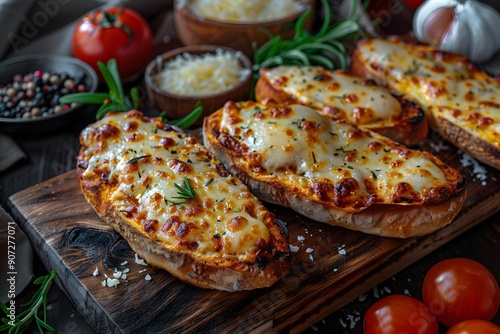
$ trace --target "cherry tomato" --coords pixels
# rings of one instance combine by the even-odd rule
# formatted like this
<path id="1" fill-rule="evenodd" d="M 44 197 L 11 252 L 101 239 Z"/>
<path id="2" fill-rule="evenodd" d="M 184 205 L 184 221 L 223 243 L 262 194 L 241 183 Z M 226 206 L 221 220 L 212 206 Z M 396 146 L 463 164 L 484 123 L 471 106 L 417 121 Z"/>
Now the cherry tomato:
<path id="1" fill-rule="evenodd" d="M 390 295 L 381 299 L 372 305 L 367 311 L 364 317 L 364 334 L 388 334 L 405 333 L 410 334 L 414 333 L 425 334 L 435 334 L 439 333 L 439 329 L 437 321 L 434 315 L 432 315 L 424 303 L 410 296 L 395 294 L 397 295 Z"/>
<path id="2" fill-rule="evenodd" d="M 404 3 L 414 11 L 426 0 L 403 0 Z"/>
<path id="3" fill-rule="evenodd" d="M 450 327 L 462 321 L 472 319 L 480 319 L 489 321 L 495 316 L 500 304 L 500 293 L 498 284 L 491 272 L 481 264 L 470 259 L 462 258 L 454 258 L 439 262 L 429 270 L 424 279 L 422 287 L 422 294 L 423 300 L 430 310 L 436 317 L 439 322 L 448 327 Z"/>
<path id="4" fill-rule="evenodd" d="M 136 12 L 130 9 L 119 7 L 108 7 L 110 8 L 99 9 L 87 14 L 78 21 L 74 30 L 72 40 L 72 47 L 73 55 L 91 66 L 100 74 L 96 63 L 100 61 L 106 64 L 109 59 L 116 59 L 121 78 L 126 80 L 138 74 L 147 64 L 150 58 L 152 52 L 153 40 L 151 28 L 145 20 Z"/>
<path id="5" fill-rule="evenodd" d="M 490 322 L 483 320 L 465 320 L 455 325 L 448 330 L 445 334 L 500 334 L 500 327 Z"/>

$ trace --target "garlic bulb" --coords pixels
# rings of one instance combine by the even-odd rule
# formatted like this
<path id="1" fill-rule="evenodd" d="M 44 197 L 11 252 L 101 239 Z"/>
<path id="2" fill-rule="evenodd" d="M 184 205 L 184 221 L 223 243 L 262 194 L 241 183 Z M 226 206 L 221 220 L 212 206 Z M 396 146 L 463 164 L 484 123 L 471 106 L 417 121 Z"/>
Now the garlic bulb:
<path id="1" fill-rule="evenodd" d="M 480 63 L 489 60 L 500 48 L 500 13 L 488 5 L 475 0 L 427 0 L 415 12 L 413 20 L 413 33 L 419 41 L 432 45 L 441 50 L 453 52 L 467 57 L 473 61 Z"/>

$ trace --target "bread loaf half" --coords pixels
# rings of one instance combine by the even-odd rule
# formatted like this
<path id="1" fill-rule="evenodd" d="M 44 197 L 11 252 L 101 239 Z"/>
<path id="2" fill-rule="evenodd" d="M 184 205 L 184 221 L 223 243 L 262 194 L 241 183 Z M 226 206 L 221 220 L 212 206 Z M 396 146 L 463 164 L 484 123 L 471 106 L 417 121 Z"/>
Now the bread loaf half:
<path id="1" fill-rule="evenodd" d="M 286 206 L 314 220 L 375 235 L 406 238 L 430 233 L 450 223 L 460 210 L 465 198 L 465 176 L 429 153 L 410 149 L 376 133 L 342 121 L 334 121 L 321 116 L 316 110 L 300 105 L 283 105 L 269 106 L 249 101 L 237 103 L 230 102 L 204 120 L 203 134 L 205 146 L 235 175 L 248 185 L 253 193 L 261 200 Z"/>
<path id="2" fill-rule="evenodd" d="M 150 264 L 168 271 L 175 277 L 199 287 L 231 291 L 255 289 L 271 286 L 283 276 L 290 264 L 290 253 L 285 226 L 254 197 L 243 183 L 234 176 L 200 144 L 190 137 L 173 129 L 162 123 L 160 118 L 147 118 L 135 110 L 125 114 L 112 113 L 81 131 L 80 141 L 82 146 L 78 159 L 78 180 L 84 196 L 103 220 L 108 223 L 128 241 L 132 249 Z"/>
<path id="3" fill-rule="evenodd" d="M 331 71 L 322 67 L 314 66 L 279 66 L 279 67 L 261 69 L 255 92 L 257 101 L 269 104 L 278 104 L 282 103 L 301 104 L 317 110 L 326 117 L 336 120 L 344 119 L 352 123 L 376 132 L 408 146 L 412 146 L 421 143 L 426 139 L 428 132 L 427 120 L 422 109 L 412 101 L 393 95 L 384 88 L 377 86 L 373 80 L 360 78 L 344 70 Z"/>

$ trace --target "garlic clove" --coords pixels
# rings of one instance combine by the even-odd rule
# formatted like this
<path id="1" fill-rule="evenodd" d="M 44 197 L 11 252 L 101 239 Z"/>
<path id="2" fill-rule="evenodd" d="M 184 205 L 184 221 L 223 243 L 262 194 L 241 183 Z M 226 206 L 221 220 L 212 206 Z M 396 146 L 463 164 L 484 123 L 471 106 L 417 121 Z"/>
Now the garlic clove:
<path id="1" fill-rule="evenodd" d="M 413 21 L 413 32 L 415 36 L 419 41 L 424 42 L 430 43 L 428 40 L 424 31 L 424 28 L 428 19 L 435 11 L 446 7 L 447 8 L 449 7 L 454 8 L 456 4 L 456 0 L 434 0 L 430 1 L 428 0 L 421 5 L 414 14 Z M 435 23 L 433 19 L 432 23 L 434 26 Z"/>
<path id="2" fill-rule="evenodd" d="M 434 46 L 440 45 L 442 41 L 450 31 L 452 25 L 454 21 L 455 16 L 455 12 L 454 7 L 445 7 L 437 9 L 431 13 L 425 21 L 423 25 L 423 32 L 426 41 L 430 44 Z"/>

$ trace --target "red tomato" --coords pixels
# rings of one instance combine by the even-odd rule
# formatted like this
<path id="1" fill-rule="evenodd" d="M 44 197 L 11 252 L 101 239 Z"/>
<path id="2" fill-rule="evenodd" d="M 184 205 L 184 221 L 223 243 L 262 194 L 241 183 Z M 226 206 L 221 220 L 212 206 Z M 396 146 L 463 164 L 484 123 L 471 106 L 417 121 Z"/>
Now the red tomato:
<path id="1" fill-rule="evenodd" d="M 100 9 L 87 14 L 78 21 L 73 33 L 72 46 L 73 55 L 92 66 L 100 75 L 97 65 L 98 60 L 106 64 L 109 59 L 116 59 L 121 78 L 125 80 L 138 74 L 147 64 L 151 56 L 153 43 L 152 31 L 147 22 L 136 12 L 130 9 L 119 7 L 109 7 L 111 8 Z"/>
<path id="2" fill-rule="evenodd" d="M 407 5 L 413 10 L 415 11 L 425 0 L 403 0 L 403 2 Z"/>
<path id="3" fill-rule="evenodd" d="M 404 295 L 391 295 L 381 299 L 372 305 L 367 311 L 364 317 L 364 334 L 389 334 L 404 333 L 411 334 L 415 333 L 424 334 L 435 334 L 439 333 L 439 329 L 437 321 L 435 317 L 422 302 L 412 297 Z"/>
<path id="4" fill-rule="evenodd" d="M 423 282 L 422 291 L 423 301 L 435 316 L 439 322 L 448 327 L 450 327 L 462 321 L 472 319 L 480 319 L 489 321 L 495 316 L 500 304 L 500 294 L 498 284 L 491 272 L 478 262 L 464 258 L 455 258 L 442 261 L 433 266 L 426 275 Z"/>
<path id="5" fill-rule="evenodd" d="M 465 320 L 455 325 L 448 330 L 445 334 L 500 334 L 500 327 L 490 322 L 483 320 Z"/>

